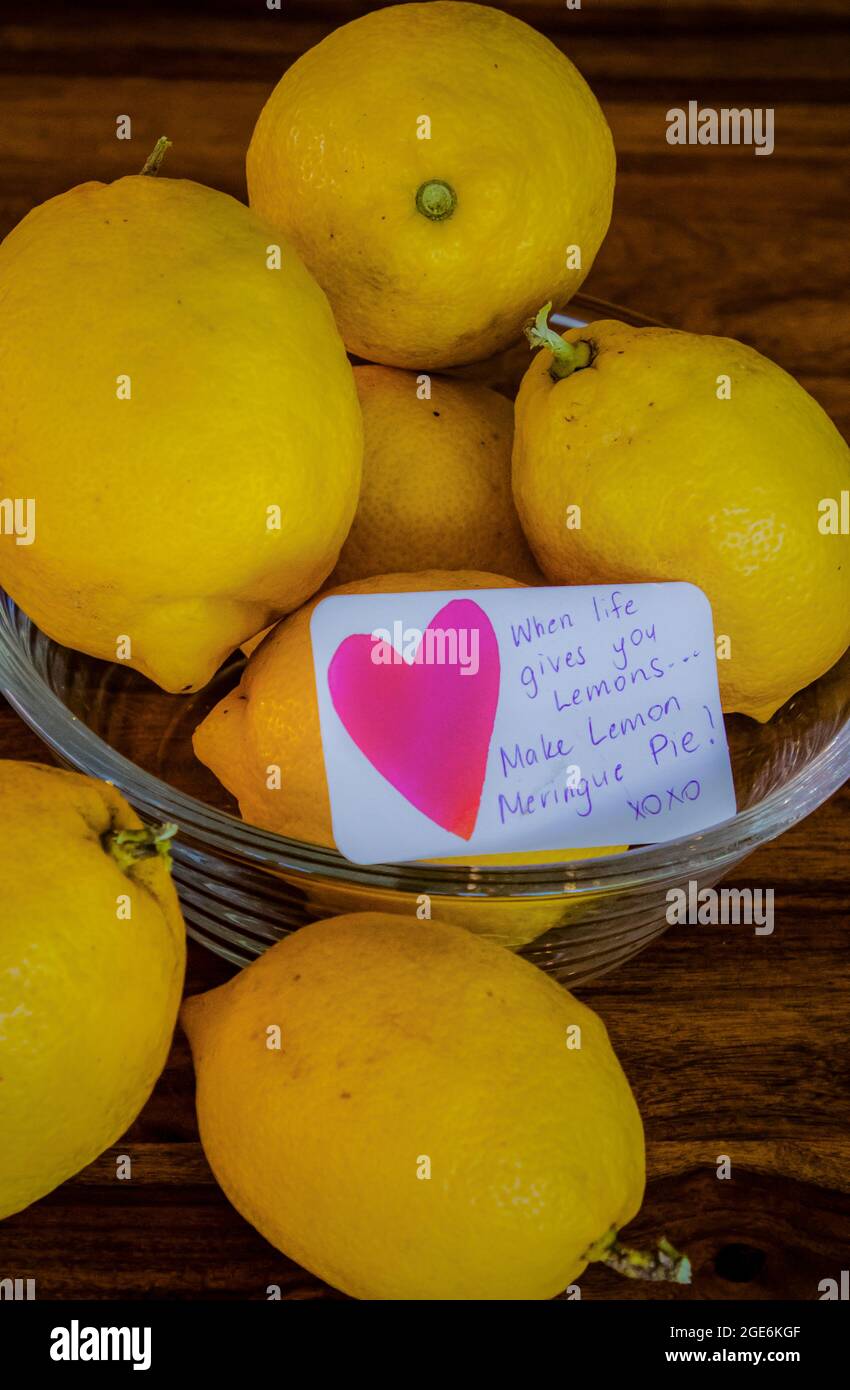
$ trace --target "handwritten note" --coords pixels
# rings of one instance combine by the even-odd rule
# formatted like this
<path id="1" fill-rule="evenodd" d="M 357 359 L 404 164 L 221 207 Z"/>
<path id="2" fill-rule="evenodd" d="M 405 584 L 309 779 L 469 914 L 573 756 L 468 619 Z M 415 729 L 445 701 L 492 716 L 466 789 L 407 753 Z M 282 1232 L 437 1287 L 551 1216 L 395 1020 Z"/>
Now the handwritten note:
<path id="1" fill-rule="evenodd" d="M 342 853 L 356 863 L 388 862 L 447 856 L 661 842 L 697 832 L 736 814 L 735 794 L 719 698 L 711 606 L 703 592 L 687 582 L 390 594 L 330 596 L 316 605 L 311 622 L 314 667 L 335 840 Z"/>

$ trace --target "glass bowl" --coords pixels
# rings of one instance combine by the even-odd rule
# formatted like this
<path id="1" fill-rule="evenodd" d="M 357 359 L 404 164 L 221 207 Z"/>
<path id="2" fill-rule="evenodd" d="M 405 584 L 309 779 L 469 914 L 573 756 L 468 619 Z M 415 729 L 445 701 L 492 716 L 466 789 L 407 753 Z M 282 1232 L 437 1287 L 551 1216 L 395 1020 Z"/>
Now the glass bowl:
<path id="1" fill-rule="evenodd" d="M 511 946 L 564 983 L 575 984 L 608 971 L 635 954 L 667 928 L 668 890 L 711 887 L 759 845 L 776 837 L 825 801 L 850 776 L 850 652 L 818 681 L 792 698 L 766 726 L 739 715 L 726 719 L 739 810 L 736 816 L 699 834 L 657 845 L 590 859 L 495 868 L 454 864 L 354 865 L 334 851 L 256 828 L 239 820 L 234 801 L 192 753 L 191 735 L 201 718 L 237 683 L 244 657 L 232 656 L 205 690 L 191 696 L 167 695 L 131 669 L 87 657 L 50 641 L 0 589 L 0 689 L 61 764 L 116 784 L 145 819 L 176 821 L 180 831 L 173 845 L 174 873 L 190 936 L 239 967 L 287 933 L 311 920 L 348 911 L 375 909 L 453 922 Z M 528 362 L 528 348 L 518 345 L 492 361 L 454 373 L 483 380 L 510 395 Z M 652 321 L 582 295 L 556 322 L 576 327 L 604 316 L 642 325 Z"/>

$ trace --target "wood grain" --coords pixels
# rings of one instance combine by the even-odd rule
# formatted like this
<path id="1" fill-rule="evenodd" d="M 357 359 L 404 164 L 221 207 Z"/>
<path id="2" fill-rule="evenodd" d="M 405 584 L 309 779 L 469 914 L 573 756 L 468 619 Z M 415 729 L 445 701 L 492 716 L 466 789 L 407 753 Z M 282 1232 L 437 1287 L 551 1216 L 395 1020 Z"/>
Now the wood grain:
<path id="1" fill-rule="evenodd" d="M 752 857 L 732 881 L 775 890 L 776 931 L 758 938 L 745 928 L 675 928 L 638 958 L 581 993 L 604 1017 L 646 1117 L 649 1181 L 644 1209 L 629 1234 L 636 1243 L 665 1233 L 695 1261 L 696 1281 L 690 1290 L 624 1283 L 600 1268 L 581 1279 L 584 1298 L 817 1299 L 819 1281 L 846 1268 L 850 1236 L 850 1118 L 847 933 L 850 910 L 850 793 L 846 788 L 805 822 Z M 773 355 L 802 380 L 849 431 L 846 233 L 850 193 L 842 177 L 848 131 L 845 0 L 722 0 L 718 3 L 586 0 L 582 10 L 518 0 L 508 8 L 549 31 L 592 82 L 612 124 L 620 159 L 615 221 L 585 288 L 686 328 L 741 337 Z M 160 132 L 173 138 L 168 170 L 244 196 L 244 151 L 259 107 L 284 68 L 337 21 L 379 6 L 284 0 L 284 13 L 270 16 L 260 4 L 210 0 L 191 12 L 152 3 L 144 16 L 126 7 L 5 5 L 0 32 L 0 234 L 46 197 L 87 178 L 111 179 L 138 167 Z M 148 1105 L 121 1144 L 44 1201 L 0 1225 L 0 1274 L 36 1277 L 38 1297 L 262 1298 L 277 1284 L 288 1299 L 340 1297 L 278 1254 L 234 1212 L 211 1177 L 197 1139 L 189 1049 L 178 1033 L 169 1064 Z M 666 110 L 693 98 L 705 105 L 774 105 L 777 152 L 762 159 L 743 149 L 670 149 L 664 138 Z M 0 712 L 0 755 L 43 758 L 37 739 L 5 707 Z M 193 945 L 187 991 L 195 993 L 227 978 L 229 968 Z M 115 141 L 115 118 L 127 111 L 134 119 L 133 142 Z M 132 1155 L 133 1179 L 115 1178 L 115 1155 Z M 721 1155 L 732 1158 L 731 1179 L 715 1176 Z"/>

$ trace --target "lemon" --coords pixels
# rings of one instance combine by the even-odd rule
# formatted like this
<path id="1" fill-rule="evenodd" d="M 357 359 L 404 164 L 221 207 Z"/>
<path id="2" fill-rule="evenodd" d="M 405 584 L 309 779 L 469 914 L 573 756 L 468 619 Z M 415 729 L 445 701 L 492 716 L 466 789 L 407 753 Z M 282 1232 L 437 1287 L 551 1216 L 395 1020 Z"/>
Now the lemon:
<path id="1" fill-rule="evenodd" d="M 0 875 L 3 885 L 3 923 L 0 944 L 0 1219 L 22 1209 L 87 1165 L 122 1135 L 142 1108 L 166 1060 L 181 995 L 185 958 L 185 930 L 167 864 L 166 837 L 145 828 L 114 787 L 75 774 L 32 764 L 0 761 Z"/>
<path id="2" fill-rule="evenodd" d="M 335 1286 L 361 1299 L 546 1299 L 578 1278 L 592 1257 L 616 1258 L 616 1233 L 640 1208 L 644 1187 L 644 1147 L 640 1114 L 600 1019 L 540 971 L 500 948 L 450 926 L 377 913 L 344 916 L 306 926 L 277 944 L 229 983 L 185 1003 L 181 1017 L 191 1043 L 197 1078 L 197 1112 L 204 1151 L 217 1179 L 233 1204 L 273 1245 Z"/>
<path id="3" fill-rule="evenodd" d="M 325 297 L 289 246 L 282 244 L 279 270 L 272 247 L 282 241 L 235 199 L 188 181 L 143 175 L 78 186 L 33 210 L 2 243 L 0 256 L 0 496 L 36 499 L 33 544 L 0 535 L 0 582 L 51 638 L 100 658 L 124 660 L 170 692 L 201 688 L 236 645 L 315 592 L 332 568 L 355 511 L 362 455 L 362 424 L 352 373 Z"/>
<path id="4" fill-rule="evenodd" d="M 216 705 L 193 733 L 194 753 L 237 799 L 241 816 L 248 822 L 292 838 L 327 847 L 334 846 L 310 638 L 310 619 L 318 598 L 278 624 L 251 655 L 238 687 Z M 580 910 L 587 897 L 569 903 L 558 893 L 533 899 L 439 896 L 436 892 L 431 900 L 432 916 L 485 935 L 515 950 Z M 487 573 L 427 571 L 379 576 L 334 587 L 327 593 L 372 593 L 515 587 L 517 581 Z M 408 894 L 313 877 L 306 883 L 294 879 L 300 891 L 306 888 L 309 907 L 319 915 L 376 908 L 392 912 L 416 906 L 417 899 Z M 618 846 L 471 856 L 434 862 L 470 866 L 469 889 L 479 892 L 475 869 L 562 862 L 608 855 L 626 847 Z M 271 767 L 280 769 L 280 778 L 268 778 Z"/>
<path id="5" fill-rule="evenodd" d="M 530 552 L 515 511 L 511 489 L 513 403 L 489 387 L 437 377 L 423 378 L 398 369 L 368 365 L 356 367 L 354 374 L 364 419 L 365 447 L 362 483 L 357 512 L 332 578 L 336 584 L 401 570 L 480 570 L 509 576 L 532 584 L 544 582 Z"/>
<path id="6" fill-rule="evenodd" d="M 572 584 L 676 580 L 698 584 L 711 601 L 717 638 L 726 638 L 718 665 L 723 709 L 765 721 L 793 694 L 826 672 L 850 645 L 850 539 L 821 531 L 822 506 L 850 487 L 850 451 L 817 402 L 783 370 L 751 348 L 730 339 L 603 321 L 557 336 L 541 320 L 532 338 L 548 344 L 527 369 L 517 400 L 512 484 L 518 511 L 535 556 L 551 582 Z"/>
<path id="7" fill-rule="evenodd" d="M 519 20 L 491 7 L 439 0 L 380 8 L 337 29 L 286 71 L 260 114 L 248 151 L 247 176 L 251 207 L 290 237 L 329 297 L 347 347 L 369 360 L 402 367 L 436 368 L 475 361 L 510 343 L 544 299 L 566 304 L 588 273 L 610 221 L 615 167 L 614 145 L 602 111 L 577 69 L 551 42 Z"/>

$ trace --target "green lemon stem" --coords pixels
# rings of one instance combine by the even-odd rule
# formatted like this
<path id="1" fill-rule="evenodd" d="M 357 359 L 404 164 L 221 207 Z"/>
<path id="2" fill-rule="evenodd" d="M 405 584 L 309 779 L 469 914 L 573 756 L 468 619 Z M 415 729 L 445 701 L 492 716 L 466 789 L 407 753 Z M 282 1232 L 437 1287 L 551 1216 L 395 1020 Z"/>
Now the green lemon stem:
<path id="1" fill-rule="evenodd" d="M 691 1265 L 688 1257 L 680 1254 L 666 1238 L 662 1236 L 655 1251 L 639 1251 L 623 1244 L 616 1238 L 616 1230 L 612 1230 L 588 1252 L 586 1258 L 604 1263 L 627 1278 L 690 1284 L 691 1280 Z"/>
<path id="2" fill-rule="evenodd" d="M 451 216 L 457 204 L 457 197 L 455 192 L 449 184 L 442 180 L 430 180 L 420 186 L 416 195 L 416 206 L 418 211 L 430 220 L 435 221 L 445 220 Z"/>
<path id="3" fill-rule="evenodd" d="M 574 344 L 566 342 L 557 332 L 548 325 L 548 316 L 552 308 L 551 302 L 541 308 L 534 322 L 526 327 L 525 332 L 532 348 L 547 348 L 552 354 L 553 360 L 549 368 L 549 375 L 556 382 L 565 378 L 575 371 L 588 366 L 592 357 L 591 346 L 588 342 L 580 341 Z"/>
<path id="4" fill-rule="evenodd" d="M 103 838 L 104 846 L 115 860 L 121 870 L 125 873 L 139 861 L 159 855 L 165 860 L 166 865 L 170 867 L 170 842 L 179 829 L 175 823 L 163 823 L 143 827 L 109 831 Z"/>
<path id="5" fill-rule="evenodd" d="M 153 150 L 146 160 L 141 172 L 142 175 L 148 175 L 153 176 L 158 174 L 165 155 L 172 143 L 166 136 L 161 136 L 157 141 Z"/>

